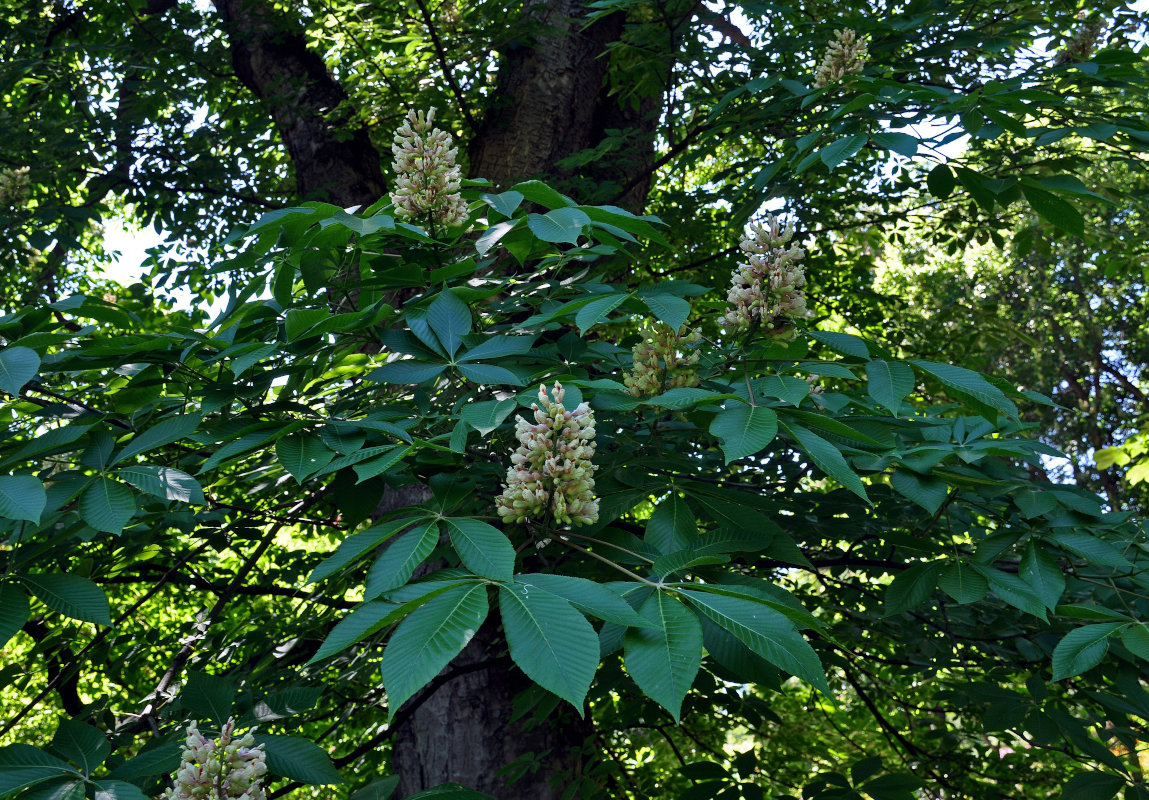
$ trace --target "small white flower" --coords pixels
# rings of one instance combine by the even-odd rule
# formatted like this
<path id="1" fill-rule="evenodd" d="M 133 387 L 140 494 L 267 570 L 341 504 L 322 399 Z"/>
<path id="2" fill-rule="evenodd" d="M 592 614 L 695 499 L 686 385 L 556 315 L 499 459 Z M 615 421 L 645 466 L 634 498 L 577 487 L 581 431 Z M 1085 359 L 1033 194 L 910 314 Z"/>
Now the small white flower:
<path id="1" fill-rule="evenodd" d="M 447 133 L 432 126 L 436 110 L 432 107 L 426 114 L 412 110 L 395 134 L 392 150 L 394 158 L 392 168 L 397 174 L 395 191 L 390 194 L 398 216 L 418 220 L 425 219 L 451 227 L 465 224 L 468 217 L 468 209 L 460 194 L 461 172 L 456 162 L 457 148 L 452 147 L 452 137 Z"/>
<path id="2" fill-rule="evenodd" d="M 197 721 L 188 723 L 181 763 L 175 774 L 175 783 L 161 795 L 161 800 L 267 800 L 261 781 L 267 770 L 263 745 L 256 745 L 251 731 L 236 740 L 234 736 L 235 720 L 229 719 L 222 731 L 218 741 L 206 739 L 198 730 Z"/>
<path id="3" fill-rule="evenodd" d="M 519 523 L 543 517 L 549 510 L 560 525 L 590 525 L 598 519 L 599 501 L 594 495 L 594 465 L 589 462 L 595 451 L 595 415 L 585 402 L 570 412 L 561 404 L 566 392 L 556 381 L 549 397 L 545 386 L 540 386 L 539 404 L 532 404 L 534 424 L 519 416 L 516 420 L 516 437 L 521 444 L 512 455 L 503 492 L 496 500 L 497 512 L 505 523 Z"/>
<path id="4" fill-rule="evenodd" d="M 869 54 L 866 43 L 858 39 L 856 32 L 851 29 L 835 30 L 835 38 L 828 43 L 824 56 L 815 73 L 814 86 L 820 88 L 839 82 L 846 76 L 861 73 Z"/>
<path id="5" fill-rule="evenodd" d="M 782 228 L 777 218 L 771 215 L 763 225 L 752 224 L 749 233 L 742 238 L 740 245 L 743 251 L 749 254 L 748 263 L 741 264 L 732 274 L 732 283 L 727 299 L 731 306 L 721 320 L 725 325 L 736 330 L 745 329 L 760 325 L 779 338 L 793 337 L 793 322 L 808 316 L 803 288 L 806 283 L 804 269 L 797 263 L 806 256 L 803 249 L 789 244 L 795 231 L 792 226 Z"/>

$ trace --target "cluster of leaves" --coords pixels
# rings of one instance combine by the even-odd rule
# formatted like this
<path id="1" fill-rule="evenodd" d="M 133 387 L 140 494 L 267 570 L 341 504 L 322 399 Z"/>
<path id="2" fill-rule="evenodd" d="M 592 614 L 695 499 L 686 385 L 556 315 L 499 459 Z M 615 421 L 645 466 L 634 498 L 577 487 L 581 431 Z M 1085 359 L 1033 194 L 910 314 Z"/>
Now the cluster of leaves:
<path id="1" fill-rule="evenodd" d="M 1033 773 L 1062 772 L 1069 757 L 1099 761 L 1112 771 L 1082 780 L 1119 789 L 1130 769 L 1088 734 L 1093 713 L 1142 714 L 1143 690 L 1126 676 L 1149 659 L 1143 531 L 1081 489 L 1033 482 L 1026 470 L 1054 451 L 1027 436 L 1016 405 L 1043 399 L 961 367 L 918 359 L 900 360 L 877 343 L 847 333 L 811 330 L 788 342 L 727 337 L 688 300 L 724 290 L 673 280 L 628 292 L 600 279 L 637 236 L 659 241 L 658 221 L 608 206 L 584 206 L 536 181 L 494 195 L 469 187 L 477 233 L 436 240 L 378 207 L 357 216 L 321 203 L 275 212 L 235 236 L 248 247 L 222 267 L 251 275 L 208 329 L 174 325 L 152 332 L 132 310 L 82 295 L 0 317 L 2 382 L 9 425 L 0 490 L 6 544 L 0 595 L 0 639 L 68 619 L 98 627 L 67 628 L 68 645 L 42 633 L 18 651 L 56 661 L 47 689 L 12 716 L 5 730 L 18 730 L 49 690 L 79 682 L 90 701 L 71 712 L 108 732 L 66 719 L 56 737 L 87 741 L 78 751 L 56 742 L 48 753 L 22 744 L 0 751 L 18 783 L 0 783 L 0 797 L 22 790 L 132 797 L 155 786 L 175 750 L 160 743 L 92 778 L 110 743 L 128 750 L 150 723 L 172 738 L 189 715 L 270 722 L 312 709 L 325 685 L 366 682 L 369 704 L 384 697 L 391 719 L 460 652 L 498 604 L 500 636 L 511 661 L 549 697 L 629 731 L 660 707 L 672 718 L 732 703 L 731 685 L 784 695 L 787 675 L 817 688 L 827 709 L 868 695 L 857 670 L 876 650 L 891 649 L 919 676 L 965 698 L 942 722 L 951 765 L 969 763 L 982 743 L 963 729 L 963 707 L 983 724 L 1002 715 L 1040 751 Z M 571 532 L 539 524 L 501 529 L 488 522 L 514 440 L 511 414 L 531 403 L 535 385 L 559 380 L 571 406 L 587 400 L 598 415 L 599 523 Z M 676 329 L 689 319 L 707 334 L 699 386 L 634 399 L 619 380 L 629 361 L 627 331 L 649 314 Z M 854 787 L 876 798 L 901 798 L 924 781 L 960 789 L 1014 778 L 971 776 L 919 760 L 913 778 L 870 763 L 802 779 L 810 796 L 830 797 Z M 273 773 L 303 784 L 338 781 L 325 754 L 300 740 L 265 735 Z M 732 785 L 744 794 L 784 788 L 746 764 L 718 770 L 700 763 L 682 767 L 700 797 Z M 1002 682 L 1022 663 L 1031 673 L 1027 701 L 956 666 L 976 657 L 1000 665 Z M 141 653 L 130 639 L 139 608 L 166 596 L 175 615 Z M 76 673 L 82 657 L 133 662 L 102 677 Z M 2 672 L 17 695 L 30 689 L 36 671 L 14 661 Z M 231 601 L 247 594 L 263 629 L 254 636 Z M 334 762 L 361 775 L 367 765 L 358 747 Z M 1135 752 L 1138 733 L 1127 723 L 1110 733 Z M 931 408 L 924 400 L 945 394 L 956 404 Z M 492 270 L 498 259 L 515 259 L 518 271 Z M 765 720 L 739 700 L 738 718 Z M 276 596 L 294 603 L 294 611 L 273 610 Z"/>

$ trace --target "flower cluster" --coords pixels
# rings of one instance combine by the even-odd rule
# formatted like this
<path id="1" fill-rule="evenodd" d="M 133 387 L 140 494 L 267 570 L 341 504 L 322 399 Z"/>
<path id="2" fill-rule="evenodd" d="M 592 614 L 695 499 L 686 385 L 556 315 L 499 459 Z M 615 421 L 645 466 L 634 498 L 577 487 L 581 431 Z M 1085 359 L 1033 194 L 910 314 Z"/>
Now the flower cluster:
<path id="1" fill-rule="evenodd" d="M 518 416 L 516 423 L 516 435 L 520 445 L 512 455 L 503 492 L 496 500 L 497 512 L 505 523 L 518 523 L 543 517 L 549 509 L 557 523 L 564 525 L 587 525 L 598 521 L 599 502 L 594 495 L 594 466 L 591 462 L 595 448 L 595 418 L 587 403 L 582 403 L 573 411 L 566 410 L 562 403 L 565 391 L 557 381 L 552 390 L 553 400 L 549 397 L 545 386 L 540 387 L 537 404 L 532 404 L 534 424 Z"/>
<path id="2" fill-rule="evenodd" d="M 633 348 L 633 366 L 631 371 L 624 376 L 624 382 L 630 394 L 636 397 L 654 396 L 673 388 L 698 386 L 699 378 L 693 367 L 698 363 L 701 353 L 696 349 L 701 340 L 701 331 L 697 329 L 688 331 L 686 325 L 677 331 L 662 323 L 642 330 L 643 340 Z"/>
<path id="3" fill-rule="evenodd" d="M 198 730 L 196 720 L 189 723 L 180 766 L 175 776 L 175 785 L 164 792 L 159 800 L 265 800 L 266 795 L 261 781 L 267 770 L 263 745 L 255 746 L 252 731 L 239 738 L 233 737 L 235 722 L 230 718 L 222 730 L 218 742 L 204 737 Z"/>
<path id="4" fill-rule="evenodd" d="M 815 73 L 814 86 L 820 88 L 837 83 L 847 76 L 861 72 L 869 55 L 865 41 L 858 40 L 856 32 L 851 29 L 835 30 L 835 38 L 828 43 L 824 56 Z"/>
<path id="5" fill-rule="evenodd" d="M 466 222 L 469 209 L 459 193 L 461 182 L 461 172 L 456 162 L 457 148 L 452 147 L 452 137 L 447 133 L 432 126 L 436 110 L 432 107 L 426 114 L 412 110 L 396 132 L 392 149 L 394 157 L 392 168 L 397 174 L 396 183 L 397 190 L 390 195 L 399 217 L 430 220 L 446 226 L 459 226 Z"/>
<path id="6" fill-rule="evenodd" d="M 1091 58 L 1106 28 L 1104 19 L 1098 18 L 1090 22 L 1079 26 L 1075 34 L 1067 40 L 1063 48 L 1056 55 L 1053 63 L 1057 66 L 1087 61 Z M 1078 17 L 1079 22 L 1084 22 L 1084 11 Z"/>
<path id="7" fill-rule="evenodd" d="M 769 216 L 764 225 L 752 224 L 748 235 L 743 237 L 740 244 L 743 251 L 749 254 L 748 263 L 739 265 L 732 275 L 732 284 L 726 300 L 732 305 L 721 320 L 724 324 L 735 329 L 746 329 L 759 325 L 765 327 L 770 333 L 783 337 L 793 334 L 793 323 L 808 316 L 803 290 L 806 282 L 804 270 L 798 263 L 805 255 L 804 249 L 789 244 L 794 232 L 792 225 L 783 229 L 775 216 Z"/>
<path id="8" fill-rule="evenodd" d="M 29 168 L 25 166 L 17 169 L 0 169 L 0 207 L 17 207 L 22 205 L 27 201 L 30 185 Z"/>

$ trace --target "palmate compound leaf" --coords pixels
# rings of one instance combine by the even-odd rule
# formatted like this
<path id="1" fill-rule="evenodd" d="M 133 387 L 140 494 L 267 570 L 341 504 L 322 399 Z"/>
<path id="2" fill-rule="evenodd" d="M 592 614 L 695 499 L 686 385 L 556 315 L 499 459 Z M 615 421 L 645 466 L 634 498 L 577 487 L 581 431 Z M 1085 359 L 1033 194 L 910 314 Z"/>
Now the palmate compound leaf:
<path id="1" fill-rule="evenodd" d="M 830 697 L 830 690 L 818 655 L 786 616 L 767 605 L 749 598 L 704 592 L 683 590 L 681 594 L 703 614 L 735 636 L 752 651 L 781 669 L 811 684 Z"/>
<path id="2" fill-rule="evenodd" d="M 486 586 L 471 584 L 449 589 L 412 612 L 398 627 L 384 650 L 380 671 L 388 699 L 389 711 L 393 716 L 407 699 L 433 679 L 466 645 L 478 630 L 488 614 Z"/>
<path id="3" fill-rule="evenodd" d="M 637 628 L 628 630 L 624 639 L 624 662 L 627 672 L 645 694 L 668 710 L 677 722 L 680 718 L 683 699 L 690 688 L 700 667 L 703 642 L 702 628 L 697 616 L 679 600 L 662 591 L 656 591 L 640 606 L 639 613 L 653 624 L 654 628 Z"/>
<path id="4" fill-rule="evenodd" d="M 588 621 L 566 600 L 554 594 L 526 584 L 502 585 L 499 590 L 500 611 L 511 657 L 521 670 L 538 685 L 571 703 L 582 714 L 584 701 L 599 662 L 600 652 L 598 637 Z"/>

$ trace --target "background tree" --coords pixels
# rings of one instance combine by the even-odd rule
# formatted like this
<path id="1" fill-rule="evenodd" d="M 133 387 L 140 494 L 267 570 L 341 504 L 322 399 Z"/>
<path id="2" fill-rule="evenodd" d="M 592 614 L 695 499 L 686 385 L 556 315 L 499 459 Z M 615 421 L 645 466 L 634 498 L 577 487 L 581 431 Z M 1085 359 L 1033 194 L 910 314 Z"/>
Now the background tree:
<path id="1" fill-rule="evenodd" d="M 149 730 L 170 738 L 184 717 L 238 714 L 295 729 L 328 747 L 351 785 L 393 771 L 402 796 L 452 779 L 506 797 L 798 792 L 835 796 L 863 783 L 871 796 L 1051 792 L 1075 759 L 1110 770 L 1073 779 L 1112 791 L 1140 781 L 1135 718 L 1146 716 L 1136 666 L 1146 647 L 1138 529 L 1087 492 L 1030 483 L 1043 448 L 1019 436 L 1017 385 L 1054 393 L 1048 366 L 992 384 L 966 372 L 894 359 L 925 355 L 920 327 L 885 322 L 890 304 L 871 284 L 874 262 L 979 237 L 1001 248 L 1023 220 L 1041 233 L 1012 242 L 1040 288 L 1071 280 L 1095 253 L 1123 252 L 1105 296 L 1137 298 L 1135 251 L 1121 247 L 1144 161 L 1144 66 L 1134 48 L 1145 27 L 1124 7 L 1097 8 L 1103 32 L 1068 8 L 955 4 L 787 9 L 663 3 L 360 6 L 156 3 L 100 8 L 28 5 L 9 10 L 2 84 L 11 130 L 0 160 L 29 170 L 29 188 L 5 209 L 6 390 L 13 396 L 4 617 L 14 650 L 5 703 L 12 740 L 44 743 L 58 708 L 79 721 L 59 728 L 57 754 L 133 754 Z M 642 672 L 643 628 L 597 627 L 604 654 L 584 721 L 557 697 L 581 702 L 579 681 L 558 687 L 491 618 L 459 659 L 403 707 L 379 687 L 377 653 L 395 621 L 377 618 L 354 648 L 335 654 L 339 618 L 364 620 L 361 585 L 402 601 L 397 555 L 506 582 L 502 567 L 476 567 L 475 552 L 502 552 L 485 522 L 511 446 L 512 386 L 559 377 L 613 427 L 598 441 L 601 522 L 592 542 L 515 538 L 520 570 L 616 580 L 599 556 L 647 581 L 676 577 L 728 587 L 717 601 L 659 589 L 666 643 L 678 623 L 680 654 L 708 652 L 702 677 Z M 781 200 L 802 226 L 817 333 L 783 349 L 718 327 L 743 222 Z M 461 142 L 469 175 L 492 182 L 467 189 L 479 235 L 400 225 L 386 201 L 385 153 L 406 110 L 433 106 Z M 151 285 L 188 285 L 200 298 L 229 297 L 228 312 L 208 330 L 202 310 L 175 311 L 140 286 L 102 296 L 98 224 L 113 210 L 173 233 L 180 247 L 156 256 Z M 707 338 L 698 391 L 642 406 L 619 391 L 640 316 L 700 325 Z M 413 500 L 454 521 L 406 532 L 369 567 L 341 551 L 320 590 L 299 588 L 321 557 L 369 516 L 397 534 Z M 869 54 L 863 73 L 814 87 L 825 46 L 844 25 L 859 29 Z M 304 784 L 335 779 L 327 763 L 297 741 L 267 739 L 271 771 Z M 814 708 L 842 743 L 813 769 L 792 719 Z M 1085 402 L 1098 448 L 1130 430 L 1111 419 L 1129 403 L 1096 388 Z M 776 621 L 782 656 L 712 606 L 732 599 Z M 782 679 L 787 672 L 819 684 L 792 625 L 811 631 L 838 706 Z M 1127 323 L 1084 324 L 1067 309 L 1076 344 L 1095 356 Z M 169 750 L 114 774 L 150 790 Z M 635 622 L 633 608 L 583 599 L 578 608 L 607 623 Z M 1017 791 L 1003 732 L 1025 741 L 1027 787 Z M 942 163 L 937 148 L 963 134 L 988 143 Z M 559 602 L 547 630 L 584 630 L 581 616 Z M 1068 447 L 1074 427 L 1045 415 L 1046 440 Z M 958 360 L 995 372 L 1005 359 L 962 348 Z M 1085 227 L 1092 191 L 1120 209 Z M 29 792 L 86 791 L 56 772 Z M 94 633 L 59 618 L 109 622 L 112 599 L 119 624 Z M 1142 392 L 1128 358 L 1100 357 Z M 453 591 L 479 620 L 477 590 L 466 582 Z M 153 622 L 147 648 L 128 623 L 141 613 Z M 749 755 L 732 756 L 727 736 L 745 729 Z M 941 391 L 971 412 L 926 406 Z M 646 615 L 647 585 L 626 594 Z M 658 214 L 665 229 L 614 206 Z M 1062 59 L 1033 49 L 1050 36 Z"/>

